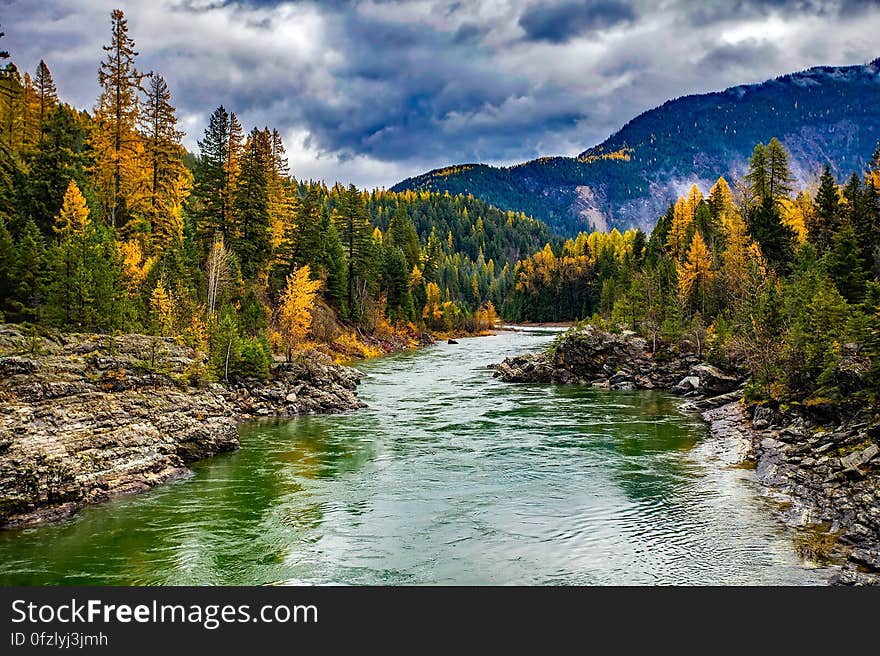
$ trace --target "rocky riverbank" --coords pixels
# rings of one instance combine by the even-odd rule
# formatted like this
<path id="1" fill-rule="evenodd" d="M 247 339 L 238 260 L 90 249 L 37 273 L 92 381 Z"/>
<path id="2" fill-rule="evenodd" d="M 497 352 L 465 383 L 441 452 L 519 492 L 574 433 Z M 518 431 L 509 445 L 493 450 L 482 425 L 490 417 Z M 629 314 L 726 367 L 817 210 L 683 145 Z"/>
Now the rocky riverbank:
<path id="1" fill-rule="evenodd" d="M 85 504 L 100 502 L 117 495 L 139 492 L 158 484 L 188 475 L 187 463 L 239 447 L 237 423 L 260 416 L 290 416 L 302 413 L 339 412 L 364 407 L 355 394 L 361 373 L 333 363 L 328 356 L 314 352 L 303 354 L 295 362 L 276 364 L 268 381 L 242 380 L 228 385 L 204 381 L 204 358 L 172 339 L 135 335 L 60 334 L 50 337 L 26 336 L 17 326 L 0 325 L 0 527 L 40 523 L 68 516 Z"/>
<path id="2" fill-rule="evenodd" d="M 714 436 L 741 447 L 745 464 L 754 467 L 754 476 L 765 494 L 775 500 L 781 519 L 798 530 L 798 547 L 806 558 L 842 565 L 832 582 L 844 584 L 880 584 L 880 426 L 864 415 L 834 421 L 803 406 L 776 408 L 757 405 L 745 406 L 741 400 L 744 377 L 738 372 L 725 372 L 705 363 L 693 354 L 650 352 L 647 341 L 630 332 L 611 334 L 587 325 L 563 334 L 548 351 L 509 358 L 494 366 L 496 378 L 509 382 L 585 384 L 614 389 L 663 389 L 688 397 L 681 409 L 702 413 Z"/>
<path id="3" fill-rule="evenodd" d="M 880 584 L 880 425 L 869 426 L 863 419 L 854 418 L 837 425 L 828 426 L 818 422 L 806 412 L 789 408 L 784 411 L 734 402 L 706 411 L 703 415 L 715 436 L 745 440 L 748 446 L 747 460 L 754 465 L 755 478 L 769 497 L 778 502 L 775 506 L 781 519 L 798 530 L 798 547 L 804 556 L 817 561 L 827 561 L 843 565 L 831 582 L 843 584 Z"/>

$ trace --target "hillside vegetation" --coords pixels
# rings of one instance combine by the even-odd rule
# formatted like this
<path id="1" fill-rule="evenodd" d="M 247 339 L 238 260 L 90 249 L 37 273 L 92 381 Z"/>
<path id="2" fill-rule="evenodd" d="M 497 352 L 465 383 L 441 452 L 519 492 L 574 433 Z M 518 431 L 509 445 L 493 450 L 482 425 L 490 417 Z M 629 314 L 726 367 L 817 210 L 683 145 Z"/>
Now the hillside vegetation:
<path id="1" fill-rule="evenodd" d="M 473 195 L 501 208 L 522 212 L 546 222 L 558 234 L 571 237 L 581 230 L 640 227 L 649 230 L 666 206 L 695 183 L 707 188 L 721 175 L 731 179 L 744 173 L 754 144 L 777 137 L 791 155 L 791 170 L 800 185 L 814 182 L 818 171 L 827 163 L 836 175 L 843 176 L 854 170 L 864 170 L 880 137 L 880 58 L 865 66 L 818 67 L 758 84 L 733 87 L 725 91 L 677 98 L 636 117 L 605 141 L 575 157 L 546 157 L 512 167 L 494 167 L 480 164 L 458 165 L 434 171 L 399 182 L 392 190 L 423 189 Z"/>

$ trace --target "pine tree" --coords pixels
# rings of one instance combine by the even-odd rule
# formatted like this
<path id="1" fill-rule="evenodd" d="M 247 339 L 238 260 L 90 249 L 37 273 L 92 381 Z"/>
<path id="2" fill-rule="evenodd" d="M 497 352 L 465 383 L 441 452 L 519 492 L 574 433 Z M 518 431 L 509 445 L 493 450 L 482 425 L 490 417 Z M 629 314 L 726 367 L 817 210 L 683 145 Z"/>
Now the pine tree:
<path id="1" fill-rule="evenodd" d="M 17 248 L 17 256 L 14 267 L 14 303 L 12 303 L 16 320 L 38 322 L 42 319 L 42 307 L 45 302 L 48 284 L 46 250 L 42 235 L 34 220 L 29 220 L 26 224 Z"/>
<path id="2" fill-rule="evenodd" d="M 787 152 L 775 136 L 766 147 L 767 179 L 767 193 L 775 203 L 789 197 L 792 190 L 793 178 L 790 171 Z"/>
<path id="3" fill-rule="evenodd" d="M 384 247 L 385 252 L 383 274 L 383 286 L 386 292 L 387 313 L 392 320 L 411 321 L 414 313 L 413 304 L 409 283 L 410 273 L 406 256 L 399 247 L 393 245 Z"/>
<path id="4" fill-rule="evenodd" d="M 71 180 L 83 183 L 88 162 L 85 150 L 86 131 L 73 110 L 68 105 L 59 105 L 50 115 L 43 127 L 43 133 L 36 152 L 31 159 L 22 201 L 22 212 L 34 219 L 44 235 L 51 235 L 54 218 L 60 210 L 65 192 Z"/>
<path id="5" fill-rule="evenodd" d="M 670 242 L 669 237 L 674 219 L 675 213 L 675 205 L 673 204 L 667 209 L 666 213 L 659 218 L 651 233 L 647 247 L 646 256 L 651 263 L 655 262 L 666 253 L 667 246 Z"/>
<path id="6" fill-rule="evenodd" d="M 2 317 L 4 310 L 8 309 L 8 303 L 12 299 L 17 255 L 15 245 L 4 219 L 0 216 L 0 317 Z"/>
<path id="7" fill-rule="evenodd" d="M 863 267 L 867 273 L 871 271 L 874 260 L 874 253 L 880 228 L 880 204 L 872 181 L 868 178 L 864 186 L 858 174 L 853 173 L 843 190 L 843 197 L 845 205 L 844 215 L 854 228 L 860 251 Z"/>
<path id="8" fill-rule="evenodd" d="M 212 328 L 210 338 L 210 350 L 209 363 L 211 368 L 217 376 L 228 382 L 230 372 L 234 373 L 236 369 L 241 356 L 242 342 L 234 312 L 230 309 L 225 309 L 219 322 L 212 322 Z"/>
<path id="9" fill-rule="evenodd" d="M 341 318 L 348 319 L 347 296 L 347 271 L 344 248 L 339 236 L 335 225 L 330 221 L 329 216 L 325 215 L 322 222 L 322 234 L 321 241 L 323 249 L 322 265 L 326 273 L 326 296 L 335 306 L 338 310 Z"/>
<path id="10" fill-rule="evenodd" d="M 273 129 L 271 134 L 272 154 L 272 158 L 275 175 L 283 181 L 288 181 L 290 177 L 289 163 L 285 155 L 285 148 L 280 134 L 277 129 Z"/>
<path id="11" fill-rule="evenodd" d="M 749 164 L 749 170 L 745 177 L 750 190 L 753 197 L 760 203 L 766 198 L 770 196 L 769 189 L 769 174 L 767 158 L 767 149 L 763 143 L 758 143 L 753 150 Z"/>
<path id="12" fill-rule="evenodd" d="M 138 93 L 142 91 L 141 83 L 144 75 L 138 72 L 134 60 L 137 55 L 134 42 L 128 34 L 128 26 L 122 10 L 113 10 L 111 15 L 112 29 L 111 44 L 102 48 L 107 54 L 100 67 L 99 80 L 102 90 L 95 111 L 95 130 L 91 141 L 95 156 L 94 176 L 101 193 L 101 203 L 113 227 L 123 226 L 128 219 L 128 213 L 139 206 L 139 193 L 145 173 L 141 164 L 143 145 L 137 130 L 139 111 Z"/>
<path id="13" fill-rule="evenodd" d="M 815 201 L 815 207 L 811 222 L 807 226 L 809 240 L 821 254 L 831 246 L 833 235 L 839 230 L 841 217 L 840 196 L 837 184 L 830 170 L 830 166 L 826 165 L 820 177 L 820 182 Z"/>
<path id="14" fill-rule="evenodd" d="M 866 274 L 863 268 L 860 245 L 854 228 L 849 220 L 845 220 L 837 232 L 833 235 L 831 247 L 823 259 L 823 263 L 828 273 L 842 296 L 852 303 L 859 303 L 864 298 L 865 290 Z"/>
<path id="15" fill-rule="evenodd" d="M 215 233 L 219 233 L 228 244 L 231 232 L 229 197 L 227 190 L 227 168 L 230 128 L 230 117 L 222 104 L 211 115 L 202 140 L 198 141 L 200 153 L 196 168 L 193 195 L 197 202 L 195 211 L 197 222 L 197 232 L 202 242 L 212 243 Z"/>
<path id="16" fill-rule="evenodd" d="M 779 205 L 769 196 L 764 198 L 760 205 L 750 212 L 749 231 L 760 246 L 761 251 L 771 265 L 778 267 L 782 270 L 786 270 L 794 256 L 795 235 L 793 230 L 782 221 Z"/>
<path id="17" fill-rule="evenodd" d="M 242 274 L 247 278 L 253 278 L 265 272 L 271 256 L 271 250 L 268 187 L 266 173 L 265 153 L 260 147 L 258 130 L 254 129 L 249 137 L 241 163 L 241 170 L 235 192 L 234 204 L 236 227 L 233 249 L 238 255 L 241 263 Z"/>
<path id="18" fill-rule="evenodd" d="M 346 253 L 347 265 L 347 308 L 355 317 L 359 316 L 360 308 L 355 308 L 355 288 L 358 283 L 358 278 L 363 276 L 368 268 L 368 260 L 371 254 L 371 228 L 364 203 L 359 191 L 352 185 L 346 190 L 341 190 L 339 198 L 339 204 L 331 217 L 334 222 Z"/>
<path id="19" fill-rule="evenodd" d="M 417 232 L 414 224 L 408 215 L 405 204 L 399 204 L 390 220 L 388 230 L 389 243 L 397 246 L 405 253 L 409 269 L 419 264 L 421 249 Z"/>
<path id="20" fill-rule="evenodd" d="M 176 109 L 171 105 L 171 94 L 163 77 L 155 74 L 148 80 L 147 101 L 140 118 L 141 128 L 145 136 L 145 156 L 150 173 L 146 215 L 152 229 L 153 242 L 159 252 L 181 241 L 183 228 L 182 211 L 183 202 L 191 183 L 191 176 L 183 161 L 184 151 L 180 143 L 183 132 L 177 129 Z"/>
<path id="21" fill-rule="evenodd" d="M 863 203 L 865 208 L 862 225 L 855 226 L 864 253 L 866 268 L 873 271 L 876 277 L 880 278 L 880 189 L 872 177 L 867 176 L 863 194 Z"/>
<path id="22" fill-rule="evenodd" d="M 428 283 L 437 282 L 437 277 L 443 256 L 443 250 L 442 243 L 437 235 L 434 227 L 432 227 L 431 233 L 428 238 L 426 243 L 424 261 L 422 272 L 424 280 Z"/>
<path id="23" fill-rule="evenodd" d="M 225 197 L 223 205 L 225 210 L 225 223 L 230 226 L 234 225 L 235 202 L 237 187 L 246 145 L 242 126 L 235 113 L 231 112 L 229 116 L 228 141 L 225 151 L 223 190 Z M 265 156 L 265 151 L 259 148 L 259 142 L 256 146 L 261 155 Z M 269 166 L 264 161 L 264 167 Z"/>
<path id="24" fill-rule="evenodd" d="M 749 169 L 746 178 L 751 194 L 760 207 L 768 198 L 774 203 L 778 203 L 788 197 L 792 190 L 792 177 L 788 162 L 788 155 L 781 143 L 774 137 L 766 146 L 761 143 L 757 144 L 750 159 Z"/>
<path id="25" fill-rule="evenodd" d="M 45 61 L 41 59 L 37 68 L 34 80 L 34 90 L 39 101 L 39 112 L 38 117 L 39 135 L 41 139 L 44 134 L 44 128 L 49 118 L 51 112 L 58 103 L 57 90 L 53 78 Z"/>

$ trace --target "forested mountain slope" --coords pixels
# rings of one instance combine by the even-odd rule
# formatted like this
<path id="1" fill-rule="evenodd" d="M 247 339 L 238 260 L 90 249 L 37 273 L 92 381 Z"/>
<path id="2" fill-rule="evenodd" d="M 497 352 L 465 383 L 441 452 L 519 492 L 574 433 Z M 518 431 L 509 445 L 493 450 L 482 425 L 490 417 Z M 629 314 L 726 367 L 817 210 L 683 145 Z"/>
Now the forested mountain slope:
<path id="1" fill-rule="evenodd" d="M 696 182 L 708 188 L 720 175 L 732 180 L 743 173 L 755 144 L 777 137 L 790 153 L 792 170 L 800 183 L 811 183 L 826 162 L 837 175 L 864 169 L 880 137 L 880 58 L 866 65 L 839 67 L 817 67 L 757 84 L 737 86 L 725 91 L 677 98 L 636 117 L 602 143 L 575 157 L 548 157 L 509 167 L 469 164 L 446 167 L 398 183 L 392 190 L 423 189 L 471 194 L 501 208 L 519 211 L 545 221 L 560 234 L 571 235 L 588 228 L 635 227 L 650 228 L 667 206 Z"/>

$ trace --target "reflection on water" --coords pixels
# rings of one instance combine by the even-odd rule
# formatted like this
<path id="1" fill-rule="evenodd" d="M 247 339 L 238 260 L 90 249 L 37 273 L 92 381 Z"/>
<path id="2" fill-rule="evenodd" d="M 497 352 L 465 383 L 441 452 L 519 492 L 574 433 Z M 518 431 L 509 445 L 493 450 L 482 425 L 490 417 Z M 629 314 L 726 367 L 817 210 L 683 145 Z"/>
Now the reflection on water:
<path id="1" fill-rule="evenodd" d="M 791 535 L 766 515 L 743 469 L 727 467 L 696 419 L 678 414 L 676 400 L 659 393 L 602 391 L 584 387 L 509 385 L 494 380 L 485 365 L 512 353 L 544 347 L 552 336 L 545 330 L 466 340 L 365 363 L 361 396 L 371 407 L 358 413 L 255 423 L 242 428 L 242 450 L 196 464 L 193 477 L 138 496 L 87 509 L 72 520 L 53 526 L 0 533 L 1 584 L 251 584 L 272 583 L 479 584 L 705 583 L 794 584 L 823 582 L 828 573 L 807 567 L 793 550 Z"/>

